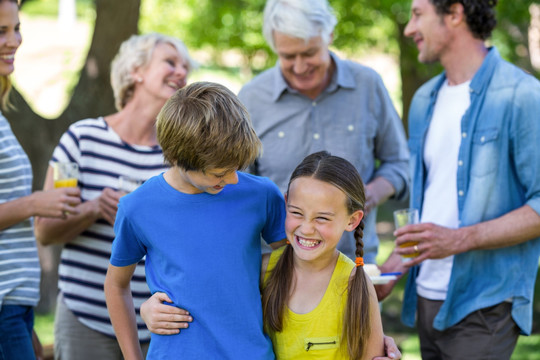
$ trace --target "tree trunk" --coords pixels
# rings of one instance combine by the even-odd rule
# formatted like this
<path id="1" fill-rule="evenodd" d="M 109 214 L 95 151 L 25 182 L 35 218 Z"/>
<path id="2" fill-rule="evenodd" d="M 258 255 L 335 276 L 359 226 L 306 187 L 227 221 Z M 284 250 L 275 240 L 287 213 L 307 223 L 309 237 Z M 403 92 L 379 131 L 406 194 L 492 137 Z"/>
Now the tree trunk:
<path id="1" fill-rule="evenodd" d="M 17 138 L 26 152 L 32 164 L 34 179 L 33 185 L 34 189 L 41 189 L 51 155 L 61 136 L 73 122 L 85 118 L 109 114 L 115 112 L 113 94 L 110 84 L 110 63 L 117 52 L 121 43 L 131 35 L 138 33 L 138 23 L 140 7 L 140 0 L 124 0 L 120 1 L 96 0 L 96 16 L 94 32 L 91 44 L 84 67 L 81 71 L 79 81 L 74 90 L 71 100 L 62 114 L 56 120 L 48 120 L 35 113 L 17 90 L 13 89 L 11 99 L 15 109 L 5 113 Z M 39 247 L 42 266 L 41 299 L 37 312 L 49 312 L 54 309 L 57 291 L 58 265 L 58 256 L 61 250 L 61 246 Z"/>

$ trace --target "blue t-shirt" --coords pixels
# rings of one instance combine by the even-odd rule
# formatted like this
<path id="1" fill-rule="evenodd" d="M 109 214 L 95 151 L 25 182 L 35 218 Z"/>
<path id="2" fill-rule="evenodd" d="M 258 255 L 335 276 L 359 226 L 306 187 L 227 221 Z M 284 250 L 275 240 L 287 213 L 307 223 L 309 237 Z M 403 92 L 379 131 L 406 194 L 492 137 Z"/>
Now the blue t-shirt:
<path id="1" fill-rule="evenodd" d="M 134 192 L 122 198 L 119 205 L 115 226 L 116 237 L 113 243 L 111 264 L 115 266 L 126 266 L 136 263 L 146 255 L 146 274 L 148 284 L 152 292 L 166 292 L 175 305 L 188 310 L 193 317 L 190 327 L 176 335 L 163 336 L 152 334 L 148 359 L 164 358 L 173 354 L 181 354 L 183 359 L 274 359 L 270 339 L 263 332 L 259 285 L 261 261 L 260 235 L 268 242 L 274 242 L 285 238 L 284 226 L 285 214 L 284 199 L 278 188 L 269 179 L 238 172 L 238 184 L 226 186 L 220 193 L 214 195 L 206 193 L 194 194 L 181 193 L 170 186 L 161 175 L 152 178 Z"/>

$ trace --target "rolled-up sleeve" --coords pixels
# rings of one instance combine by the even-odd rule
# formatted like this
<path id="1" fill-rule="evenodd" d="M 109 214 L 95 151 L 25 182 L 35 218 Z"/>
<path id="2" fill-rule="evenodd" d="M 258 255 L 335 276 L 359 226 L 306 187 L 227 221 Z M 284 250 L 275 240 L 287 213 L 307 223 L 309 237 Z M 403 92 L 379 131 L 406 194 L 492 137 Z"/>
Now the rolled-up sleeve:
<path id="1" fill-rule="evenodd" d="M 512 150 L 514 154 L 514 161 L 520 184 L 524 190 L 526 203 L 540 215 L 540 116 L 540 84 L 536 81 L 532 81 L 532 78 L 526 78 L 530 81 L 524 81 L 519 84 L 516 89 L 513 109 L 514 111 L 512 125 Z"/>

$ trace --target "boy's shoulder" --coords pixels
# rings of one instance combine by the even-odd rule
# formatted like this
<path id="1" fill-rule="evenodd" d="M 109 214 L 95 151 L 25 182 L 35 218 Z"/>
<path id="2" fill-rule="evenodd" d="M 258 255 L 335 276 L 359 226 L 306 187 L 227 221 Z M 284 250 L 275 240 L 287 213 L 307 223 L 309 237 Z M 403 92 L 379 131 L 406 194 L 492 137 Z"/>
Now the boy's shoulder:
<path id="1" fill-rule="evenodd" d="M 126 195 L 121 197 L 120 201 L 121 205 L 125 208 L 135 207 L 139 207 L 141 201 L 150 200 L 155 199 L 159 193 L 160 183 L 165 180 L 163 178 L 163 173 L 153 176 L 148 179 L 134 191 Z"/>

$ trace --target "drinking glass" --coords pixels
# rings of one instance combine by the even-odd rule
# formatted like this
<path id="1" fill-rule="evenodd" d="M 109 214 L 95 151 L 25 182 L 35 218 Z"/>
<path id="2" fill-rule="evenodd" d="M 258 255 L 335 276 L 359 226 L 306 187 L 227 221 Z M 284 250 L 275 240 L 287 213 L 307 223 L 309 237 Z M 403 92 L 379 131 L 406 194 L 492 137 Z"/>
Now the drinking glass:
<path id="1" fill-rule="evenodd" d="M 76 187 L 78 182 L 79 172 L 79 168 L 77 163 L 71 162 L 58 162 L 54 163 L 53 170 L 54 186 L 55 188 L 68 187 Z"/>
<path id="2" fill-rule="evenodd" d="M 143 180 L 137 179 L 127 176 L 122 175 L 118 177 L 118 191 L 123 191 L 121 192 L 129 193 L 133 191 L 143 183 Z"/>
<path id="3" fill-rule="evenodd" d="M 393 212 L 395 227 L 397 229 L 406 225 L 419 223 L 419 214 L 418 209 L 410 208 L 403 209 L 397 210 Z M 419 252 L 413 252 L 415 253 L 402 255 L 402 261 L 405 262 L 419 255 Z M 415 241 L 409 241 L 399 246 L 402 247 L 409 247 L 414 246 L 419 243 Z"/>

